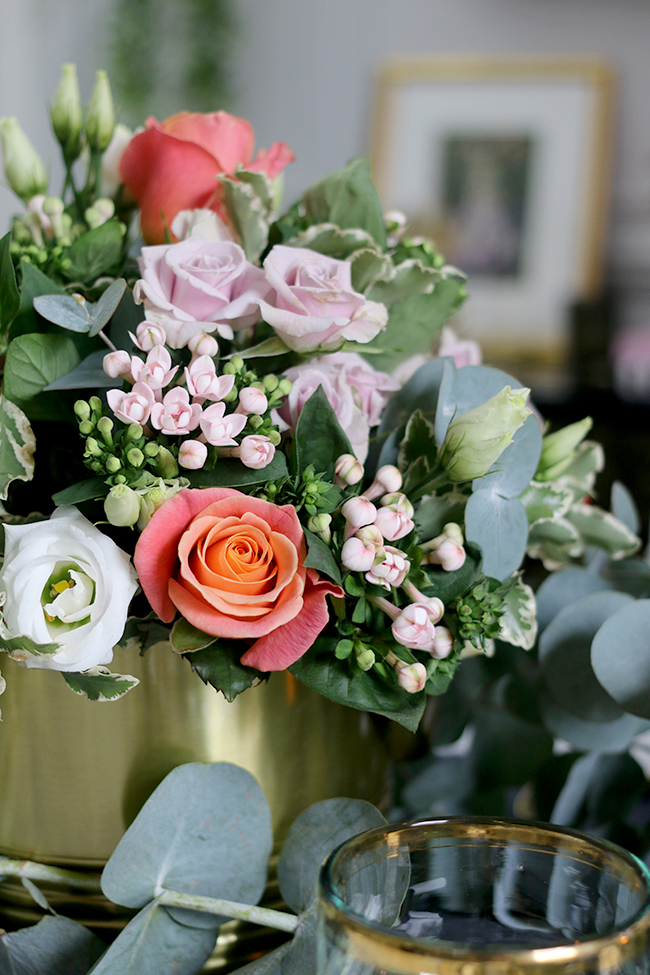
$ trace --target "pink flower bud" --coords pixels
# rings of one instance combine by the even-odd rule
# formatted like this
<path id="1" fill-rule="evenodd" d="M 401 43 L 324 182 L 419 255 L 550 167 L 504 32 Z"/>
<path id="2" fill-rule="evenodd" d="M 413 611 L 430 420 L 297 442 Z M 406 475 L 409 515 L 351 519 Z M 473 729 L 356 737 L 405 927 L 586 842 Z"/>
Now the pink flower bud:
<path id="1" fill-rule="evenodd" d="M 348 499 L 342 506 L 341 511 L 348 525 L 348 529 L 355 530 L 374 523 L 377 516 L 377 508 L 362 495 Z"/>
<path id="2" fill-rule="evenodd" d="M 359 529 L 355 534 L 357 537 L 361 538 L 364 544 L 374 545 L 375 549 L 383 549 L 384 538 L 374 524 L 370 524 Z"/>
<path id="3" fill-rule="evenodd" d="M 438 622 L 444 614 L 445 608 L 443 602 L 437 597 L 428 597 L 418 590 L 416 586 L 410 581 L 406 581 L 403 585 L 404 590 L 414 603 L 421 604 L 427 607 L 434 623 Z"/>
<path id="4" fill-rule="evenodd" d="M 108 390 L 106 396 L 109 405 L 115 416 L 127 424 L 136 423 L 143 425 L 149 420 L 152 409 L 156 404 L 154 392 L 145 383 L 136 383 L 127 394 L 115 389 Z"/>
<path id="5" fill-rule="evenodd" d="M 136 382 L 145 384 L 155 391 L 163 389 L 169 384 L 178 370 L 178 366 L 172 367 L 171 356 L 165 345 L 156 345 L 148 353 L 146 363 L 134 356 L 131 360 L 131 370 Z"/>
<path id="6" fill-rule="evenodd" d="M 417 649 L 429 651 L 432 649 L 435 632 L 434 619 L 426 604 L 413 603 L 404 608 L 393 622 L 391 628 L 394 637 L 397 642 L 411 649 Z"/>
<path id="7" fill-rule="evenodd" d="M 363 464 L 352 454 L 343 454 L 338 457 L 335 463 L 334 476 L 334 483 L 339 486 L 350 486 L 355 484 L 362 479 L 364 472 Z"/>
<path id="8" fill-rule="evenodd" d="M 188 440 L 182 442 L 179 449 L 178 462 L 181 467 L 192 470 L 198 470 L 203 467 L 207 459 L 207 448 L 205 444 L 197 440 Z"/>
<path id="9" fill-rule="evenodd" d="M 131 357 L 125 350 L 117 350 L 111 352 L 104 356 L 103 361 L 103 368 L 105 373 L 111 378 L 116 378 L 123 377 L 132 380 L 131 365 Z"/>
<path id="10" fill-rule="evenodd" d="M 395 666 L 399 686 L 408 693 L 416 693 L 422 691 L 426 683 L 427 677 L 427 672 L 425 666 L 421 663 L 417 662 L 412 664 L 406 664 L 400 660 Z"/>
<path id="11" fill-rule="evenodd" d="M 143 352 L 148 352 L 156 346 L 165 346 L 166 334 L 164 328 L 159 324 L 146 321 L 138 324 L 135 337 L 130 331 L 129 335 L 134 345 Z"/>
<path id="12" fill-rule="evenodd" d="M 404 553 L 391 546 L 385 546 L 383 561 L 373 566 L 366 574 L 367 581 L 375 585 L 379 585 L 389 590 L 393 587 L 401 586 L 410 568 L 410 562 Z M 366 532 L 369 529 L 361 529 Z"/>
<path id="13" fill-rule="evenodd" d="M 441 626 L 436 626 L 435 635 L 431 652 L 432 656 L 438 659 L 444 659 L 450 654 L 453 648 L 454 640 L 452 635 L 448 628 Z"/>
<path id="14" fill-rule="evenodd" d="M 385 538 L 389 541 L 394 541 L 407 535 L 413 530 L 414 526 L 412 519 L 393 505 L 381 507 L 377 513 L 375 523 Z"/>
<path id="15" fill-rule="evenodd" d="M 188 347 L 192 354 L 193 358 L 204 356 L 208 356 L 212 358 L 217 357 L 219 350 L 219 346 L 217 340 L 211 335 L 205 332 L 201 332 L 191 337 L 188 342 Z"/>
<path id="16" fill-rule="evenodd" d="M 423 561 L 426 564 L 440 564 L 445 571 L 454 571 L 462 567 L 466 558 L 466 554 L 465 549 L 450 537 L 445 537 L 433 550 L 426 552 Z"/>
<path id="17" fill-rule="evenodd" d="M 154 404 L 151 411 L 151 423 L 157 429 L 168 435 L 181 435 L 189 433 L 198 426 L 202 411 L 200 405 L 190 405 L 188 391 L 182 388 L 176 387 L 166 393 L 162 401 Z"/>
<path id="18" fill-rule="evenodd" d="M 263 415 L 268 409 L 268 401 L 266 395 L 260 390 L 255 387 L 245 387 L 239 393 L 239 405 L 236 412 L 248 415 Z"/>
<path id="19" fill-rule="evenodd" d="M 232 390 L 234 383 L 235 375 L 225 375 L 218 377 L 213 359 L 207 355 L 202 355 L 192 361 L 189 368 L 185 367 L 185 378 L 188 389 L 192 396 L 199 398 L 202 402 L 207 399 L 215 402 L 224 399 Z"/>
<path id="20" fill-rule="evenodd" d="M 268 437 L 261 435 L 250 435 L 243 438 L 238 451 L 238 455 L 241 461 L 246 467 L 257 470 L 267 467 L 273 459 L 276 449 Z"/>
<path id="21" fill-rule="evenodd" d="M 245 415 L 232 413 L 225 416 L 226 405 L 222 401 L 211 405 L 203 411 L 199 420 L 201 429 L 207 442 L 215 446 L 226 447 L 238 447 L 235 437 L 241 433 L 247 422 Z"/>
<path id="22" fill-rule="evenodd" d="M 374 481 L 366 495 L 371 501 L 388 492 L 398 492 L 402 486 L 402 476 L 398 468 L 392 465 L 385 465 L 378 469 Z"/>
<path id="23" fill-rule="evenodd" d="M 411 518 L 414 512 L 413 506 L 405 494 L 398 492 L 386 494 L 381 498 L 380 503 L 382 507 L 392 507 Z"/>
<path id="24" fill-rule="evenodd" d="M 454 540 L 460 545 L 464 545 L 464 539 L 462 530 L 459 524 L 455 523 L 448 523 L 443 526 L 443 530 L 442 534 Z"/>
<path id="25" fill-rule="evenodd" d="M 366 543 L 355 534 L 345 542 L 341 551 L 341 561 L 344 567 L 352 571 L 365 572 L 369 570 L 374 563 L 376 555 L 376 548 L 374 544 L 370 543 Z"/>

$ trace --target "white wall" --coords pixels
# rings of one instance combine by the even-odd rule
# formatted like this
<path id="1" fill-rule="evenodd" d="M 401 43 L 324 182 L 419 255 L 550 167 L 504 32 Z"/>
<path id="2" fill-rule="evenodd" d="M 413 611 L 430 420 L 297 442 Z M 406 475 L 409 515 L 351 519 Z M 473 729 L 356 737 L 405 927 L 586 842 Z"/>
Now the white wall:
<path id="1" fill-rule="evenodd" d="M 468 52 L 598 54 L 610 60 L 620 73 L 619 108 L 610 261 L 617 268 L 650 269 L 650 5 L 647 0 L 232 0 L 240 20 L 241 33 L 236 64 L 237 112 L 254 122 L 260 147 L 284 139 L 299 157 L 287 173 L 287 199 L 291 198 L 325 171 L 368 149 L 375 72 L 387 58 L 407 53 Z M 0 0 L 0 114 L 15 114 L 46 159 L 57 157 L 47 129 L 46 101 L 54 92 L 61 62 L 70 60 L 78 62 L 84 98 L 89 96 L 95 67 L 104 66 L 102 56 L 110 0 Z M 0 186 L 0 220 L 3 226 L 14 207 L 12 195 Z"/>

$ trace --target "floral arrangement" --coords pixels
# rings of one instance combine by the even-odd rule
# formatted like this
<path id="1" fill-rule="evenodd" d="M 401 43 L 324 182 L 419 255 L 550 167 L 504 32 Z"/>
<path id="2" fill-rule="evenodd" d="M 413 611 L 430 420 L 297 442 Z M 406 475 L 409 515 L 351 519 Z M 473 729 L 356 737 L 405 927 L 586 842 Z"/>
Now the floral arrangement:
<path id="1" fill-rule="evenodd" d="M 66 169 L 61 197 L 50 196 L 45 168 L 15 119 L 0 119 L 6 180 L 27 207 L 0 243 L 0 337 L 4 359 L 0 423 L 0 488 L 5 541 L 0 648 L 27 667 L 58 669 L 74 691 L 102 701 L 118 697 L 138 681 L 107 669 L 124 647 L 145 649 L 164 640 L 229 700 L 275 671 L 284 670 L 331 699 L 417 727 L 428 696 L 445 692 L 463 656 L 493 653 L 495 641 L 530 650 L 536 638 L 535 596 L 521 574 L 526 554 L 554 571 L 596 545 L 616 560 L 635 553 L 639 538 L 622 520 L 592 504 L 594 479 L 603 462 L 599 446 L 585 439 L 591 420 L 546 432 L 516 379 L 481 365 L 478 350 L 443 327 L 465 298 L 464 275 L 446 262 L 431 240 L 410 237 L 400 214 L 384 214 L 364 158 L 324 177 L 284 212 L 279 203 L 282 170 L 294 157 L 283 142 L 255 154 L 252 126 L 224 112 L 177 115 L 133 134 L 116 124 L 107 76 L 101 72 L 84 114 L 73 65 L 66 65 L 52 106 L 52 122 Z"/>

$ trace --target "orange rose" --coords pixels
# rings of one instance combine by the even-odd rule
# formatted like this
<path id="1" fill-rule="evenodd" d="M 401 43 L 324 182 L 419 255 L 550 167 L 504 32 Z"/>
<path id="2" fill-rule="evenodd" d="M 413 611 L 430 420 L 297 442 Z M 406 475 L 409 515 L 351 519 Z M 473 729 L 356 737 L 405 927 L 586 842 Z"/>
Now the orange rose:
<path id="1" fill-rule="evenodd" d="M 134 136 L 124 151 L 120 165 L 120 177 L 140 208 L 143 237 L 148 244 L 165 243 L 165 227 L 169 228 L 178 211 L 207 207 L 219 213 L 219 189 L 216 178 L 219 173 L 232 174 L 240 163 L 248 169 L 263 171 L 272 179 L 295 157 L 284 143 L 276 143 L 267 151 L 261 150 L 253 161 L 254 135 L 251 123 L 222 111 L 205 114 L 182 112 L 160 123 L 152 117 L 146 121 L 146 130 Z"/>
<path id="2" fill-rule="evenodd" d="M 304 534 L 293 505 L 280 506 L 228 489 L 183 490 L 163 504 L 144 530 L 136 546 L 134 561 L 144 593 L 162 621 L 171 623 L 177 611 L 194 626 L 214 636 L 256 641 L 242 656 L 242 664 L 264 671 L 283 670 L 297 660 L 312 644 L 328 621 L 327 594 L 344 595 L 340 587 L 321 579 L 315 571 L 304 566 L 305 550 Z"/>

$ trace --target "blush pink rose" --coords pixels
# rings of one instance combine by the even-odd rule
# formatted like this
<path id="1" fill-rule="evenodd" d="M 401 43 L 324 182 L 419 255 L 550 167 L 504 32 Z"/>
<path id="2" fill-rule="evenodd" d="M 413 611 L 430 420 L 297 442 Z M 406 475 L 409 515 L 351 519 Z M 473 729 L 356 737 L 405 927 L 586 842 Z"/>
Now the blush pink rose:
<path id="1" fill-rule="evenodd" d="M 119 171 L 126 188 L 140 208 L 142 233 L 147 244 L 162 244 L 165 239 L 165 228 L 169 228 L 179 211 L 206 208 L 221 214 L 220 188 L 216 178 L 220 173 L 233 174 L 239 164 L 250 170 L 262 171 L 273 180 L 295 157 L 284 143 L 276 143 L 267 151 L 260 151 L 253 160 L 254 134 L 249 122 L 222 111 L 206 114 L 181 112 L 160 123 L 154 118 L 147 119 L 145 130 L 131 138 L 121 157 Z"/>
<path id="2" fill-rule="evenodd" d="M 143 248 L 138 261 L 142 277 L 135 285 L 133 293 L 136 303 L 144 303 L 148 320 L 160 324 L 165 330 L 167 344 L 173 348 L 184 348 L 193 336 L 216 331 L 226 338 L 232 338 L 233 330 L 247 327 L 260 319 L 259 302 L 271 290 L 261 269 L 248 262 L 241 247 L 233 242 L 209 242 L 197 237 L 192 237 L 180 243 Z"/>
<path id="3" fill-rule="evenodd" d="M 177 611 L 195 627 L 216 637 L 254 641 L 241 657 L 242 664 L 264 671 L 285 670 L 308 650 L 328 621 L 327 594 L 343 596 L 341 588 L 318 577 L 316 572 L 303 566 L 306 553 L 304 534 L 293 505 L 278 506 L 230 489 L 212 488 L 201 490 L 184 489 L 160 507 L 142 533 L 136 546 L 134 561 L 143 591 L 162 622 L 171 623 Z"/>
<path id="4" fill-rule="evenodd" d="M 351 286 L 351 263 L 331 258 L 308 249 L 276 245 L 263 262 L 267 280 L 274 293 L 269 299 L 259 301 L 263 319 L 271 325 L 289 348 L 299 352 L 336 349 L 344 340 L 368 342 L 387 326 L 387 310 L 383 304 L 368 301 Z"/>

